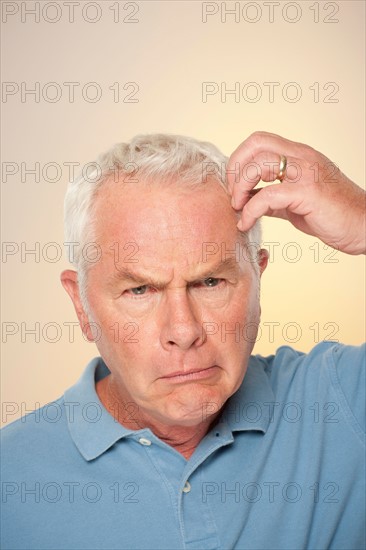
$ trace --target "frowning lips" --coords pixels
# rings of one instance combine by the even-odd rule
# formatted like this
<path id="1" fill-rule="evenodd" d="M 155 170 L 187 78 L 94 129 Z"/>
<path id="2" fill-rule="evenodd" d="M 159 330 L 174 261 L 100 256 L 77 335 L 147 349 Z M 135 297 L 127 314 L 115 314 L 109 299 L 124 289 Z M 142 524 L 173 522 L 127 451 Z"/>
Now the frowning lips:
<path id="1" fill-rule="evenodd" d="M 188 370 L 183 370 L 177 371 L 161 377 L 163 379 L 167 379 L 171 381 L 177 380 L 192 379 L 197 379 L 202 378 L 213 375 L 217 372 L 220 367 L 213 365 L 214 366 L 204 368 L 200 368 Z"/>

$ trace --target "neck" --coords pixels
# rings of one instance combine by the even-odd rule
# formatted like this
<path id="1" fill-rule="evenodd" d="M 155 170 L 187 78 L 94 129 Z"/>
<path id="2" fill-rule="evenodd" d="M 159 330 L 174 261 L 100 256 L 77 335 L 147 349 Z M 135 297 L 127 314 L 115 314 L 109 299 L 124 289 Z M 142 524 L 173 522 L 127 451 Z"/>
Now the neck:
<path id="1" fill-rule="evenodd" d="M 138 407 L 133 405 L 130 400 L 126 403 L 113 389 L 111 382 L 111 375 L 109 375 L 96 383 L 96 391 L 100 400 L 109 413 L 122 425 L 128 429 L 138 430 L 148 428 L 160 439 L 178 451 L 187 460 L 191 457 L 197 447 L 214 423 L 220 411 L 194 426 L 167 425 L 147 415 Z"/>

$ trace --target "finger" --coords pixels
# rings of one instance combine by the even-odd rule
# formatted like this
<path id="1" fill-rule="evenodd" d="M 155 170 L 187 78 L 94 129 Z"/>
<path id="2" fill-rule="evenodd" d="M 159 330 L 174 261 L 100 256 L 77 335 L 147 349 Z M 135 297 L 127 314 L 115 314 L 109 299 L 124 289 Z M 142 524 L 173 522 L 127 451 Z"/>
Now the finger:
<path id="1" fill-rule="evenodd" d="M 255 132 L 240 144 L 230 157 L 228 162 L 226 171 L 228 186 L 231 193 L 236 183 L 243 183 L 244 179 L 241 173 L 243 166 L 254 160 L 254 157 L 261 153 L 275 153 L 280 156 L 281 155 L 290 156 L 298 158 L 302 158 L 313 159 L 317 152 L 307 145 L 289 140 L 278 135 L 266 132 Z"/>
<path id="2" fill-rule="evenodd" d="M 257 154 L 251 162 L 247 163 L 243 169 L 243 173 L 246 179 L 239 183 L 235 184 L 232 191 L 232 206 L 238 210 L 242 209 L 251 196 L 251 192 L 260 180 L 267 182 L 275 181 L 279 172 L 280 166 L 280 157 L 277 153 L 267 152 Z M 284 176 L 282 182 L 295 183 L 299 181 L 303 171 L 303 167 L 299 159 L 292 157 L 287 157 L 287 164 Z"/>
<path id="3" fill-rule="evenodd" d="M 243 209 L 240 222 L 238 224 L 238 228 L 243 231 L 248 231 L 255 223 L 258 219 L 264 215 L 274 216 L 276 212 L 287 210 L 295 214 L 303 215 L 307 214 L 304 202 L 304 190 L 301 186 L 288 183 L 280 183 L 263 188 L 251 198 L 246 204 Z"/>

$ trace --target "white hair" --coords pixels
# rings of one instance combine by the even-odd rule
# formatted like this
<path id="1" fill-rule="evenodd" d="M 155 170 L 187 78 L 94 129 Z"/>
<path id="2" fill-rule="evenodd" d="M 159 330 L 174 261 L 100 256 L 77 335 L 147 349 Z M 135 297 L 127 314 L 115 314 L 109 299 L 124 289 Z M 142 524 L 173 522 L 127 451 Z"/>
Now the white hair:
<path id="1" fill-rule="evenodd" d="M 93 206 L 96 194 L 106 180 L 114 175 L 116 181 L 123 177 L 126 184 L 135 185 L 139 180 L 159 183 L 173 181 L 183 184 L 197 184 L 215 181 L 228 192 L 225 169 L 228 159 L 215 145 L 184 136 L 168 134 L 146 134 L 136 136 L 128 143 L 118 143 L 102 154 L 93 162 L 87 164 L 75 180 L 70 182 L 67 189 L 64 206 L 65 237 L 69 252 L 73 252 L 69 259 L 78 272 L 78 279 L 83 306 L 87 306 L 86 291 L 87 268 L 90 264 L 81 252 L 86 244 L 95 242 Z M 258 247 L 261 239 L 260 225 L 258 221 L 253 228 L 244 235 L 246 242 Z M 248 252 L 253 256 L 252 247 L 248 247 Z M 256 264 L 256 256 L 252 263 Z"/>

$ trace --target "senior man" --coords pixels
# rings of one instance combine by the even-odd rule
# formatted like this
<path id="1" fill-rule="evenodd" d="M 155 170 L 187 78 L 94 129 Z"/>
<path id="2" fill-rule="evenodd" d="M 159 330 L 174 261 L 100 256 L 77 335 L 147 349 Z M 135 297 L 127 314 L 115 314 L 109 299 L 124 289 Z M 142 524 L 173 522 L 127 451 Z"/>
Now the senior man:
<path id="1" fill-rule="evenodd" d="M 91 361 L 78 382 L 59 399 L 3 428 L 3 549 L 349 549 L 364 548 L 364 382 L 364 348 L 324 342 L 305 355 L 284 345 L 271 357 L 251 355 L 260 319 L 259 282 L 269 255 L 259 247 L 260 234 L 257 220 L 264 214 L 286 218 L 299 229 L 348 254 L 365 253 L 365 194 L 337 169 L 329 183 L 329 160 L 313 148 L 261 131 L 247 138 L 228 160 L 212 144 L 178 136 L 159 134 L 135 137 L 129 144 L 119 144 L 98 159 L 96 177 L 76 180 L 68 188 L 65 205 L 67 241 L 94 245 L 96 257 L 87 263 L 81 253 L 73 259 L 77 271 L 65 270 L 60 278 L 74 305 L 81 327 L 89 339 L 95 341 L 101 356 Z M 295 423 L 280 412 L 290 402 L 302 413 Z M 258 190 L 254 189 L 259 180 L 276 183 Z M 327 415 L 317 420 L 314 403 Z M 50 405 L 58 414 L 50 421 Z"/>

